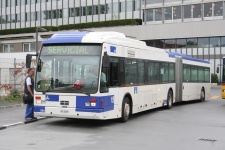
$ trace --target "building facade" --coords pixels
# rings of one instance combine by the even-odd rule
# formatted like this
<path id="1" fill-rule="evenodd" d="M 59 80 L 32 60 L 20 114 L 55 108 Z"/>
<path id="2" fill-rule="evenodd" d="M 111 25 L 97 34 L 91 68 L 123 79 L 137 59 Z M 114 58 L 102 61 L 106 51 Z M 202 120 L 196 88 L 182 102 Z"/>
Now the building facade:
<path id="1" fill-rule="evenodd" d="M 145 41 L 147 45 L 162 48 L 168 51 L 180 52 L 194 57 L 210 61 L 212 65 L 211 69 L 211 73 L 216 73 L 216 68 L 220 67 L 220 72 L 217 76 L 221 77 L 221 59 L 225 54 L 225 32 L 224 28 L 225 24 L 225 0 L 0 0 L 0 30 L 41 26 L 56 26 L 70 24 L 76 24 L 90 22 L 95 22 L 111 20 L 138 18 L 143 20 L 143 24 L 138 26 L 126 26 L 114 27 L 96 28 L 86 29 L 92 31 L 116 31 L 121 32 L 128 36 L 136 39 Z M 31 34 L 8 35 L 0 36 L 0 53 L 19 52 L 30 52 L 35 51 L 35 33 Z M 39 48 L 41 40 L 47 38 L 53 34 L 53 32 L 46 32 L 44 33 L 39 33 Z"/>

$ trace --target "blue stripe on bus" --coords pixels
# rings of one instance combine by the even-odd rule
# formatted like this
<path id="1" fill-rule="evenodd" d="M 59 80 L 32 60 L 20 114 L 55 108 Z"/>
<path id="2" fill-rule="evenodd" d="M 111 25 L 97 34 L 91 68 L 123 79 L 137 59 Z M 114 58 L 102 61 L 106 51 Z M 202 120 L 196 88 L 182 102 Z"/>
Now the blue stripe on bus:
<path id="1" fill-rule="evenodd" d="M 34 106 L 34 112 L 45 112 L 45 106 Z"/>
<path id="2" fill-rule="evenodd" d="M 46 101 L 59 102 L 59 95 L 46 95 Z"/>
<path id="3" fill-rule="evenodd" d="M 169 56 L 170 57 L 175 58 L 177 56 L 181 56 L 182 58 L 183 59 L 193 61 L 205 63 L 210 64 L 210 62 L 208 61 L 203 60 L 195 58 L 192 57 L 187 55 L 175 52 L 167 52 Z"/>
<path id="4" fill-rule="evenodd" d="M 50 44 L 65 43 L 81 43 L 84 36 L 90 32 L 60 32 L 62 33 L 57 33 L 52 36 L 51 37 L 50 39 L 46 40 L 43 41 L 42 44 Z"/>
<path id="5" fill-rule="evenodd" d="M 112 95 L 108 96 L 77 96 L 76 99 L 76 111 L 81 112 L 93 112 L 98 113 L 114 110 L 114 96 Z M 95 99 L 96 101 L 96 106 L 85 106 L 85 103 L 90 103 L 90 99 Z M 103 101 L 103 106 L 101 106 L 101 104 Z"/>

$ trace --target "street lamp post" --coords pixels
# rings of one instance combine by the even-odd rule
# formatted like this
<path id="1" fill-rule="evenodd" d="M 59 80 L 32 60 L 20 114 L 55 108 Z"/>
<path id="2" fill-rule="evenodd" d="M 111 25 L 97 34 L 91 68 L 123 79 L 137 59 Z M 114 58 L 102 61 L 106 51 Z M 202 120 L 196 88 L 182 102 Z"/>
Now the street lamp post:
<path id="1" fill-rule="evenodd" d="M 44 28 L 38 27 L 36 29 L 36 47 L 35 45 L 36 51 L 36 55 L 38 55 L 38 32 L 46 32 L 48 31 Z"/>

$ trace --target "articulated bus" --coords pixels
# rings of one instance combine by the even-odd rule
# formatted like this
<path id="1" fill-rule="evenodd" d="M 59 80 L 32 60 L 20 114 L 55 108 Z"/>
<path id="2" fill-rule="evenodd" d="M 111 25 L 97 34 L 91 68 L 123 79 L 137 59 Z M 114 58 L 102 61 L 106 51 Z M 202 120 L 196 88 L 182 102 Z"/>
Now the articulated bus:
<path id="1" fill-rule="evenodd" d="M 42 47 L 38 55 L 37 60 L 34 101 L 34 112 L 36 117 L 41 116 L 71 118 L 96 119 L 104 120 L 116 118 L 120 119 L 122 122 L 126 122 L 132 114 L 163 106 L 167 108 L 172 108 L 173 104 L 181 101 L 198 100 L 203 101 L 210 96 L 211 85 L 210 84 L 210 63 L 207 61 L 196 59 L 189 56 L 173 52 L 166 52 L 165 50 L 147 46 L 145 42 L 127 38 L 124 34 L 116 32 L 63 32 L 54 34 L 51 38 L 42 42 Z M 87 76 L 93 68 L 96 70 L 96 77 Z M 31 57 L 27 55 L 27 66 L 28 68 Z M 106 80 L 101 79 L 104 73 Z"/>

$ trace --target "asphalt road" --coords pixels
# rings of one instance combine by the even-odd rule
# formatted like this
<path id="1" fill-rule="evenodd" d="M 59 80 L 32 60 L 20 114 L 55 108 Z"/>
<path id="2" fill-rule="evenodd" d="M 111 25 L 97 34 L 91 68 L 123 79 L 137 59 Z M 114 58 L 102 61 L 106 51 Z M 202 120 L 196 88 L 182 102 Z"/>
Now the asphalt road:
<path id="1" fill-rule="evenodd" d="M 0 150 L 31 150 L 35 149 L 39 150 L 49 150 L 53 149 L 58 150 L 113 150 L 117 149 L 132 150 L 200 150 L 225 150 L 225 100 L 221 100 L 219 87 L 212 89 L 212 97 L 204 102 L 191 102 L 178 104 L 169 110 L 161 108 L 152 110 L 135 115 L 126 123 L 120 123 L 116 120 L 103 121 L 83 120 L 77 120 L 57 118 L 50 118 L 37 121 L 32 123 L 17 125 L 0 131 Z M 7 120 L 7 115 L 2 115 L 7 111 L 10 117 L 24 112 L 23 106 L 18 108 L 12 108 L 10 110 L 0 110 L 0 120 L 4 119 Z M 0 121 L 1 125 L 5 122 L 4 121 Z M 11 123 L 8 119 L 7 123 Z M 18 120 L 22 120 L 19 117 Z"/>

